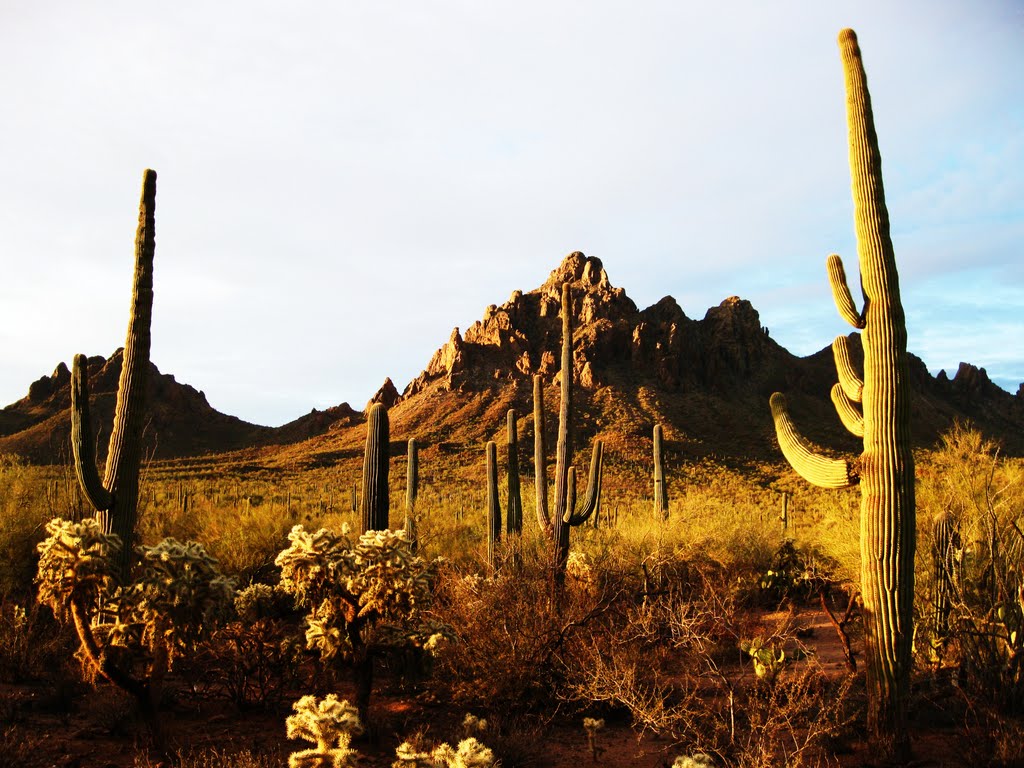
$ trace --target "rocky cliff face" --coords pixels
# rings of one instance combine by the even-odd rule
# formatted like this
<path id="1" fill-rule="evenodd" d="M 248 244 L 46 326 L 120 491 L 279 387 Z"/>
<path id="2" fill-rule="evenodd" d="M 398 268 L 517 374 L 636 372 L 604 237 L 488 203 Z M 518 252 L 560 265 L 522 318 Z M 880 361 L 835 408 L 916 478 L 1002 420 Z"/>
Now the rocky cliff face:
<path id="1" fill-rule="evenodd" d="M 746 301 L 733 296 L 707 312 L 704 320 L 689 319 L 671 296 L 641 311 L 620 287 L 613 286 L 600 260 L 575 252 L 566 257 L 541 286 L 525 294 L 516 290 L 504 304 L 487 306 L 483 318 L 462 333 L 456 327 L 447 343 L 434 354 L 423 373 L 408 385 L 402 398 L 409 398 L 431 386 L 464 391 L 487 389 L 497 381 L 527 379 L 533 375 L 556 376 L 560 338 L 561 285 L 568 281 L 572 285 L 575 319 L 574 360 L 576 380 L 586 389 L 596 389 L 622 377 L 646 379 L 668 392 L 715 388 L 726 392 L 748 385 L 752 374 L 759 380 L 785 378 L 783 367 L 793 357 L 769 338 L 755 309 Z"/>

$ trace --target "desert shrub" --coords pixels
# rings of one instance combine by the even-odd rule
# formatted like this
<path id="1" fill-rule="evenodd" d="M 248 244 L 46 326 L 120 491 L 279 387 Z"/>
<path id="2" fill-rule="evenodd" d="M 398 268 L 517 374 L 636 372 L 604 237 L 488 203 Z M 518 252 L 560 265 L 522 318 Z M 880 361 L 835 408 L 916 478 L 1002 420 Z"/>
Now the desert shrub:
<path id="1" fill-rule="evenodd" d="M 24 601 L 29 595 L 38 560 L 35 548 L 42 536 L 45 524 L 50 518 L 45 501 L 46 484 L 47 480 L 39 469 L 26 464 L 18 457 L 0 454 L 0 598 L 12 598 Z"/>
<path id="2" fill-rule="evenodd" d="M 593 572 L 591 564 L 567 570 L 565 593 L 557 611 L 552 608 L 548 566 L 549 550 L 537 547 L 523 547 L 517 568 L 507 568 L 488 579 L 449 564 L 440 570 L 433 613 L 453 630 L 454 637 L 437 661 L 438 694 L 468 708 L 488 708 L 499 702 L 511 712 L 533 711 L 548 706 L 552 696 L 565 683 L 569 646 L 602 622 L 607 623 L 624 593 L 622 586 L 612 586 L 604 574 Z"/>
<path id="3" fill-rule="evenodd" d="M 70 674 L 66 664 L 74 652 L 76 644 L 75 633 L 55 620 L 51 611 L 34 602 L 24 604 L 13 601 L 2 601 L 0 605 L 0 681 L 18 683 L 33 680 L 48 680 L 64 683 Z"/>
<path id="4" fill-rule="evenodd" d="M 299 613 L 290 594 L 275 586 L 254 584 L 238 593 L 235 599 L 236 618 L 213 632 L 200 646 L 192 664 L 192 676 L 208 691 L 227 699 L 242 709 L 279 703 L 287 690 L 296 684 L 301 674 L 301 653 L 304 646 L 299 625 Z"/>
<path id="5" fill-rule="evenodd" d="M 575 674 L 569 677 L 564 696 L 572 700 L 626 708 L 636 729 L 670 738 L 692 751 L 714 755 L 718 764 L 765 765 L 810 765 L 821 756 L 824 744 L 846 723 L 843 699 L 849 680 L 831 684 L 818 667 L 807 659 L 793 633 L 784 626 L 769 637 L 756 637 L 739 591 L 730 588 L 728 573 L 718 567 L 701 571 L 702 586 L 685 594 L 669 591 L 630 608 L 616 632 L 593 634 L 574 650 Z M 770 674 L 758 675 L 756 660 L 741 647 L 769 649 L 777 662 Z"/>
<path id="6" fill-rule="evenodd" d="M 1005 713 L 1024 712 L 1024 581 L 1021 571 L 1024 558 L 1024 470 L 1019 463 L 1000 458 L 997 446 L 972 428 L 958 424 L 943 436 L 940 447 L 923 464 L 919 516 L 918 576 L 922 598 L 919 604 L 918 650 L 927 649 L 933 659 L 957 669 L 960 686 L 975 693 L 980 701 L 994 702 Z M 940 515 L 947 516 L 948 533 L 937 540 L 933 521 Z"/>

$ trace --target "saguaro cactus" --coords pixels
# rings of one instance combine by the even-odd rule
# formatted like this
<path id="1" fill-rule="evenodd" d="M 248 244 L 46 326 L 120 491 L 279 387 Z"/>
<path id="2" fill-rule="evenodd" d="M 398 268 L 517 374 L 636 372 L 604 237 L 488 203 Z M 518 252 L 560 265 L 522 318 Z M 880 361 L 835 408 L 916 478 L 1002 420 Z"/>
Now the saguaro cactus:
<path id="1" fill-rule="evenodd" d="M 573 450 L 571 429 L 573 364 L 572 359 L 572 303 L 570 286 L 565 282 L 562 287 L 562 345 L 560 381 L 561 394 L 558 437 L 556 451 L 556 472 L 553 562 L 553 590 L 558 591 L 564 582 L 565 570 L 569 552 L 569 534 L 571 526 L 583 524 L 592 513 L 597 503 L 603 448 L 601 441 L 595 441 L 591 464 L 590 483 L 583 506 L 578 509 L 569 506 L 569 470 L 572 464 Z"/>
<path id="2" fill-rule="evenodd" d="M 488 564 L 492 571 L 496 568 L 496 551 L 501 535 L 501 513 L 498 489 L 498 479 L 496 445 L 495 441 L 489 441 L 486 445 L 486 471 L 487 475 L 486 492 L 488 523 L 488 547 L 487 556 Z"/>
<path id="3" fill-rule="evenodd" d="M 145 396 L 150 363 L 151 324 L 153 296 L 153 264 L 155 248 L 155 212 L 156 172 L 148 169 L 144 171 L 135 246 L 135 266 L 129 323 L 122 359 L 112 432 L 109 443 L 104 478 L 100 480 L 95 459 L 89 413 L 86 357 L 76 354 L 73 363 L 71 397 L 71 439 L 76 472 L 85 495 L 95 509 L 104 534 L 116 534 L 124 542 L 118 557 L 118 570 L 123 582 L 129 579 L 138 511 L 139 475 L 142 451 L 142 434 L 145 421 Z"/>
<path id="4" fill-rule="evenodd" d="M 655 516 L 667 520 L 669 516 L 667 489 L 665 480 L 663 460 L 663 432 L 661 424 L 655 424 L 653 432 L 653 454 L 654 508 Z"/>
<path id="5" fill-rule="evenodd" d="M 547 497 L 546 452 L 544 429 L 543 378 L 536 374 L 533 378 L 534 430 L 534 456 L 535 478 L 536 511 L 539 527 L 546 536 L 551 537 L 553 530 L 548 510 Z"/>
<path id="6" fill-rule="evenodd" d="M 406 514 L 404 528 L 410 539 L 413 553 L 417 552 L 416 521 L 416 515 L 415 510 L 418 493 L 418 448 L 415 438 L 410 438 L 408 442 L 407 461 L 406 508 Z"/>
<path id="7" fill-rule="evenodd" d="M 361 502 L 362 532 L 389 529 L 389 423 L 387 409 L 382 403 L 374 403 L 367 412 L 367 435 L 364 453 Z"/>
<path id="8" fill-rule="evenodd" d="M 842 420 L 854 434 L 863 436 L 863 452 L 856 462 L 819 456 L 796 432 L 785 411 L 785 397 L 775 392 L 770 401 L 779 442 L 786 458 L 805 479 L 822 487 L 839 488 L 861 483 L 861 570 L 869 699 L 869 732 L 878 749 L 902 759 L 909 750 L 905 722 L 913 632 L 912 607 L 914 588 L 915 522 L 914 468 L 910 439 L 909 398 L 905 323 L 883 189 L 880 156 L 860 50 L 853 30 L 841 31 L 839 41 L 845 79 L 850 161 L 858 253 L 864 304 L 859 312 L 853 302 L 840 258 L 833 254 L 827 259 L 827 269 L 839 315 L 863 332 L 864 373 L 863 380 L 852 370 L 845 336 L 837 339 L 833 346 L 839 381 L 832 393 Z"/>
<path id="9" fill-rule="evenodd" d="M 507 458 L 508 494 L 506 514 L 506 530 L 508 534 L 521 534 L 523 525 L 518 456 L 518 435 L 515 411 L 510 409 L 507 414 Z"/>

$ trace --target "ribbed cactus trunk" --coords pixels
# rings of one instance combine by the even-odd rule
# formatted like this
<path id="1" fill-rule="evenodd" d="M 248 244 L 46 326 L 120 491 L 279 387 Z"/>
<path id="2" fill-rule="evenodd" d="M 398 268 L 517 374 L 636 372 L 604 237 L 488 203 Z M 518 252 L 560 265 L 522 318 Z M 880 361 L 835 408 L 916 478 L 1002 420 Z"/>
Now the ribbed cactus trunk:
<path id="1" fill-rule="evenodd" d="M 556 454 L 555 487 L 555 503 L 553 525 L 553 563 L 554 585 L 557 590 L 564 582 L 565 568 L 568 556 L 570 526 L 563 520 L 568 510 L 568 475 L 573 457 L 571 426 L 573 365 L 572 350 L 572 302 L 570 284 L 565 282 L 562 286 L 561 304 L 562 322 L 562 339 L 560 381 L 560 404 Z"/>
<path id="2" fill-rule="evenodd" d="M 552 525 L 548 511 L 547 495 L 546 452 L 544 429 L 544 414 L 543 381 L 541 375 L 534 375 L 533 381 L 534 456 L 536 512 L 539 528 L 549 539 L 553 532 Z"/>
<path id="3" fill-rule="evenodd" d="M 417 551 L 418 547 L 416 525 L 416 503 L 418 496 L 418 448 L 415 438 L 410 438 L 408 442 L 407 457 L 406 509 L 404 528 L 412 543 L 411 547 L 413 552 Z"/>
<path id="4" fill-rule="evenodd" d="M 953 559 L 954 541 L 956 537 L 955 523 L 952 513 L 947 510 L 936 515 L 933 521 L 933 545 L 932 549 L 933 565 L 933 613 L 932 628 L 935 644 L 935 651 L 940 652 L 949 636 L 949 616 L 951 608 L 951 589 L 954 577 Z"/>
<path id="5" fill-rule="evenodd" d="M 145 422 L 145 397 L 150 364 L 151 327 L 153 294 L 153 265 L 155 249 L 155 212 L 156 172 L 148 169 L 144 172 L 135 245 L 135 266 L 129 323 L 122 361 L 113 423 L 103 480 L 98 479 L 89 414 L 86 357 L 75 355 L 72 376 L 72 446 L 76 470 L 85 495 L 96 510 L 104 532 L 118 535 L 124 544 L 118 554 L 120 575 L 127 582 L 133 558 L 135 533 L 138 515 L 139 478 L 142 453 L 142 435 Z"/>
<path id="6" fill-rule="evenodd" d="M 511 535 L 521 535 L 523 524 L 523 514 L 520 483 L 518 455 L 518 434 L 515 410 L 509 410 L 507 414 L 507 476 L 508 496 L 506 508 L 506 532 Z"/>
<path id="7" fill-rule="evenodd" d="M 387 409 L 382 403 L 373 403 L 367 413 L 367 434 L 364 452 L 361 503 L 361 520 L 362 532 L 389 529 L 389 423 Z"/>
<path id="8" fill-rule="evenodd" d="M 906 729 L 906 711 L 913 633 L 912 614 L 914 589 L 915 521 L 914 466 L 911 448 L 906 329 L 883 189 L 880 156 L 860 50 L 853 30 L 842 30 L 839 43 L 845 78 L 850 163 L 861 283 L 864 299 L 862 311 L 855 306 L 839 256 L 831 255 L 826 265 L 839 315 L 863 331 L 864 373 L 862 380 L 852 369 L 845 336 L 832 344 L 840 382 L 831 391 L 840 417 L 851 433 L 863 437 L 863 452 L 856 463 L 817 456 L 809 444 L 797 434 L 785 411 L 785 399 L 777 393 L 771 399 L 779 443 L 791 464 L 809 481 L 825 487 L 844 487 L 861 483 L 861 571 L 869 700 L 868 725 L 870 737 L 882 755 L 905 759 L 910 752 Z"/>
<path id="9" fill-rule="evenodd" d="M 486 495 L 488 526 L 488 536 L 487 561 L 489 567 L 493 573 L 497 568 L 497 551 L 501 536 L 501 512 L 498 485 L 498 476 L 496 443 L 489 440 L 486 446 Z"/>
<path id="10" fill-rule="evenodd" d="M 667 520 L 669 516 L 668 500 L 663 461 L 663 432 L 661 424 L 656 424 L 653 430 L 653 457 L 654 507 L 655 516 L 660 519 Z"/>
<path id="11" fill-rule="evenodd" d="M 894 755 L 902 757 L 909 751 L 905 725 L 913 630 L 914 558 L 916 542 L 914 468 L 910 434 L 910 406 L 906 329 L 882 183 L 881 161 L 858 40 L 852 30 L 844 30 L 839 37 L 846 81 L 851 170 L 861 279 L 865 299 L 863 340 L 864 354 L 864 382 L 862 398 L 864 421 L 864 450 L 861 456 L 861 519 L 862 581 L 868 649 L 867 670 L 870 690 L 869 730 L 881 744 L 891 744 Z"/>
<path id="12" fill-rule="evenodd" d="M 576 508 L 574 475 L 571 469 L 573 451 L 571 430 L 573 365 L 572 360 L 572 304 L 569 283 L 562 285 L 562 314 L 563 326 L 560 382 L 561 394 L 556 462 L 555 510 L 553 534 L 552 602 L 556 607 L 564 584 L 565 570 L 568 558 L 571 527 L 581 525 L 590 517 L 596 507 L 599 496 L 603 454 L 603 444 L 598 440 L 594 442 L 589 484 L 585 502 L 580 508 Z"/>

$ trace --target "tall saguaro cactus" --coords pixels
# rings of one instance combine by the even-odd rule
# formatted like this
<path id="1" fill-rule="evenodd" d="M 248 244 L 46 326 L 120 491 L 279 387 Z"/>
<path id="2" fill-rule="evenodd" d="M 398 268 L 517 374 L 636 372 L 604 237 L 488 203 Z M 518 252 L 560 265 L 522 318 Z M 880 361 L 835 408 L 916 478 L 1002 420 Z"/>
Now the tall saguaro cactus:
<path id="1" fill-rule="evenodd" d="M 487 476 L 486 489 L 486 496 L 488 523 L 488 546 L 487 555 L 488 565 L 493 572 L 496 568 L 497 558 L 497 550 L 501 535 L 501 511 L 498 487 L 497 450 L 495 441 L 489 441 L 486 445 L 486 472 Z"/>
<path id="2" fill-rule="evenodd" d="M 506 515 L 506 533 L 511 534 L 518 534 L 522 532 L 523 521 L 518 458 L 518 434 L 515 410 L 510 409 L 507 414 L 507 455 L 508 495 Z"/>
<path id="3" fill-rule="evenodd" d="M 373 530 L 386 530 L 389 526 L 389 423 L 387 409 L 382 403 L 374 403 L 367 411 L 367 434 L 364 452 L 361 503 L 361 520 L 362 532 Z"/>
<path id="4" fill-rule="evenodd" d="M 414 554 L 417 550 L 416 515 L 415 511 L 418 494 L 418 448 L 415 438 L 410 438 L 408 442 L 407 457 L 406 511 L 404 527 L 412 543 L 411 547 Z"/>
<path id="5" fill-rule="evenodd" d="M 594 442 L 589 486 L 583 506 L 578 509 L 569 506 L 570 472 L 573 456 L 572 434 L 571 430 L 573 365 L 572 358 L 572 305 L 571 290 L 568 283 L 563 283 L 561 300 L 562 320 L 562 335 L 559 426 L 556 450 L 556 477 L 553 540 L 553 590 L 558 591 L 564 582 L 565 570 L 569 552 L 569 535 L 571 526 L 580 525 L 590 517 L 597 503 L 603 452 L 601 441 Z"/>
<path id="6" fill-rule="evenodd" d="M 914 587 L 915 521 L 914 464 L 911 450 L 906 329 L 883 189 L 880 155 L 860 49 L 854 31 L 845 28 L 838 36 L 845 78 L 850 161 L 863 306 L 859 311 L 854 303 L 839 256 L 832 254 L 826 264 L 839 315 L 863 332 L 864 378 L 853 372 L 845 336 L 837 339 L 833 346 L 839 381 L 831 393 L 843 422 L 853 434 L 863 437 L 863 452 L 856 462 L 819 456 L 795 430 L 786 413 L 784 396 L 775 392 L 770 401 L 779 442 L 788 461 L 809 482 L 828 488 L 848 487 L 859 482 L 862 496 L 860 533 L 869 709 L 869 732 L 878 749 L 902 759 L 909 751 L 905 725 L 913 633 L 912 610 Z"/>
<path id="7" fill-rule="evenodd" d="M 553 529 L 548 511 L 547 494 L 546 453 L 544 430 L 544 414 L 543 381 L 542 376 L 534 374 L 533 381 L 534 452 L 536 511 L 539 527 L 546 536 L 551 537 Z"/>
<path id="8" fill-rule="evenodd" d="M 663 459 L 663 432 L 661 424 L 655 424 L 653 431 L 653 456 L 654 506 L 655 516 L 661 519 L 667 520 L 669 516 L 667 489 L 665 479 Z"/>
<path id="9" fill-rule="evenodd" d="M 76 354 L 73 363 L 71 401 L 72 423 L 71 438 L 76 472 L 86 497 L 95 509 L 104 533 L 118 535 L 124 544 L 118 556 L 118 569 L 123 579 L 127 581 L 134 551 L 133 543 L 138 514 L 139 477 L 142 452 L 142 435 L 145 422 L 145 396 L 150 364 L 151 327 L 153 295 L 153 266 L 155 247 L 155 215 L 156 171 L 144 170 L 135 247 L 135 264 L 130 315 L 119 380 L 112 432 L 109 443 L 104 478 L 100 480 L 95 459 L 89 413 L 86 357 Z"/>

